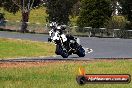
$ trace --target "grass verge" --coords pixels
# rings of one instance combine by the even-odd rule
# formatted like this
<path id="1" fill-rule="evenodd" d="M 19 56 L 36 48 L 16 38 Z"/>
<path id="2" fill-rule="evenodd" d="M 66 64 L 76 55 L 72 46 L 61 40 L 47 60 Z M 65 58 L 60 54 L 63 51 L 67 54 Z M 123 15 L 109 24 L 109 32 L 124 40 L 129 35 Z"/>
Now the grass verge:
<path id="1" fill-rule="evenodd" d="M 81 86 L 80 86 L 77 84 L 75 79 L 79 72 L 78 73 L 78 69 L 81 65 L 82 66 L 85 68 L 87 74 L 93 74 L 91 73 L 98 74 L 131 74 L 132 76 L 132 60 L 112 60 L 108 61 L 104 60 L 105 61 L 100 60 L 96 60 L 97 61 L 77 61 L 69 62 L 44 62 L 30 63 L 32 62 L 26 63 L 0 63 L 0 88 L 132 88 L 132 82 L 129 84 L 88 84 Z"/>
<path id="2" fill-rule="evenodd" d="M 4 59 L 8 58 L 12 58 L 25 57 L 32 57 L 45 56 L 49 56 L 54 55 L 55 46 L 54 45 L 49 43 L 41 42 L 26 40 L 12 39 L 0 38 L 0 58 Z"/>
<path id="3" fill-rule="evenodd" d="M 46 12 L 46 7 L 39 7 L 41 8 L 33 9 L 31 10 L 29 18 L 29 22 L 32 23 L 39 23 L 43 25 L 46 24 L 46 20 L 48 16 L 48 14 Z M 13 21 L 13 22 L 20 21 L 21 21 L 21 11 L 19 11 L 15 14 L 7 12 L 7 11 L 0 7 L 0 12 L 5 14 L 5 16 L 6 20 Z M 72 25 L 76 25 L 77 17 L 75 17 L 69 16 L 70 22 L 71 20 Z"/>
<path id="4" fill-rule="evenodd" d="M 45 24 L 46 22 L 46 18 L 48 15 L 46 13 L 46 8 L 41 7 L 37 9 L 32 9 L 30 13 L 29 20 L 30 23 L 34 23 L 38 22 L 42 24 Z M 0 12 L 4 13 L 5 15 L 6 20 L 13 21 L 17 22 L 15 21 L 21 21 L 21 11 L 18 11 L 16 14 L 10 13 L 5 10 L 2 9 L 4 8 L 0 8 Z"/>

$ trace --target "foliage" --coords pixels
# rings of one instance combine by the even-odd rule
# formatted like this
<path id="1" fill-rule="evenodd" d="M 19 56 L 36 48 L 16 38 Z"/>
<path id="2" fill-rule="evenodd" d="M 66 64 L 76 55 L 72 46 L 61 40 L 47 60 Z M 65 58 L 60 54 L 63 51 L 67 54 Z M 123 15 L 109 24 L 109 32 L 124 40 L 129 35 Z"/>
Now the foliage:
<path id="1" fill-rule="evenodd" d="M 3 0 L 5 1 L 0 1 L 2 3 L 1 6 L 2 7 L 6 10 L 15 14 L 17 11 L 21 10 L 21 22 L 22 20 L 21 30 L 19 31 L 23 32 L 27 32 L 27 27 L 29 25 L 25 22 L 28 22 L 31 9 L 37 6 L 41 3 L 41 0 Z"/>
<path id="2" fill-rule="evenodd" d="M 45 7 L 43 8 L 44 7 L 39 7 L 39 8 L 31 10 L 30 12 L 29 21 L 31 23 L 39 23 L 43 25 L 43 27 L 46 23 L 46 19 L 47 15 L 46 12 L 46 8 Z M 21 11 L 16 12 L 15 15 L 13 13 L 9 13 L 9 12 L 4 10 L 2 13 L 4 12 L 5 16 L 4 14 L 5 19 L 11 21 L 9 22 L 14 22 L 22 20 L 21 19 Z"/>
<path id="3" fill-rule="evenodd" d="M 0 20 L 3 19 L 4 19 L 4 15 L 6 15 L 4 13 L 0 13 Z"/>
<path id="4" fill-rule="evenodd" d="M 13 4 L 12 0 L 3 0 L 5 1 L 1 0 L 0 1 L 1 5 L 0 6 L 4 8 L 6 10 L 13 13 L 14 15 L 18 10 L 19 12 L 19 8 L 14 2 Z"/>
<path id="5" fill-rule="evenodd" d="M 80 14 L 78 19 L 77 22 L 78 26 L 81 27 L 85 27 L 89 26 L 95 28 L 99 28 L 104 26 L 104 24 L 109 17 L 111 17 L 112 9 L 111 11 L 110 2 L 109 0 L 82 0 L 81 3 L 82 3 L 81 8 Z"/>
<path id="6" fill-rule="evenodd" d="M 77 0 L 48 0 L 47 3 L 47 14 L 49 15 L 48 18 L 49 21 L 55 21 L 59 23 L 66 24 L 68 24 L 69 20 L 69 14 L 70 16 L 72 6 L 74 5 Z"/>
<path id="7" fill-rule="evenodd" d="M 109 19 L 109 24 L 107 24 L 107 28 L 114 29 L 124 29 L 126 25 L 127 20 L 126 20 L 124 16 L 112 16 L 110 20 Z"/>
<path id="8" fill-rule="evenodd" d="M 31 9 L 33 7 L 39 6 L 40 3 L 41 5 L 41 0 L 5 0 L 0 0 L 0 7 L 2 7 L 6 10 L 10 12 L 15 14 L 15 13 L 21 9 L 22 11 L 24 5 L 24 9 L 25 8 L 28 10 L 29 7 Z M 23 1 L 25 2 L 23 3 L 22 1 Z M 30 7 L 30 6 L 31 6 L 32 7 Z"/>
<path id="9" fill-rule="evenodd" d="M 126 16 L 128 21 L 131 21 L 132 23 L 132 0 L 120 0 L 120 2 L 122 6 L 122 14 Z"/>
<path id="10" fill-rule="evenodd" d="M 78 16 L 80 11 L 81 2 L 82 1 L 78 0 L 73 6 L 71 10 L 71 16 L 73 17 Z"/>
<path id="11" fill-rule="evenodd" d="M 121 15 L 122 11 L 122 8 L 119 0 L 111 0 L 111 4 L 112 12 L 112 16 L 117 15 Z M 117 11 L 119 12 L 116 12 Z"/>
<path id="12" fill-rule="evenodd" d="M 122 6 L 122 14 L 126 17 L 128 21 L 126 27 L 128 29 L 132 29 L 132 0 L 120 0 L 120 2 Z"/>

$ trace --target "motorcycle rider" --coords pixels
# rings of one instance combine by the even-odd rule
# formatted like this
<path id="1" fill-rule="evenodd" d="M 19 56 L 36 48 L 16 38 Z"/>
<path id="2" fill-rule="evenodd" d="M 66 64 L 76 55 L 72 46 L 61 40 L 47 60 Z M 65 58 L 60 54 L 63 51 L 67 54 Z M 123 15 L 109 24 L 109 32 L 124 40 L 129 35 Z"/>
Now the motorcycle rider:
<path id="1" fill-rule="evenodd" d="M 49 32 L 50 39 L 47 41 L 54 41 L 59 40 L 59 36 L 57 35 L 60 35 L 64 44 L 65 44 L 66 40 L 67 42 L 67 38 L 66 35 L 62 32 L 66 29 L 63 27 L 62 26 L 62 25 L 55 23 L 57 22 L 54 22 L 50 23 L 51 30 Z"/>
<path id="2" fill-rule="evenodd" d="M 50 39 L 50 42 L 53 41 L 56 45 L 56 49 L 55 53 L 58 55 L 60 55 L 64 58 L 67 58 L 69 55 L 76 54 L 80 57 L 84 57 L 85 55 L 85 51 L 81 45 L 77 42 L 77 38 L 75 38 L 71 35 L 67 34 L 66 36 L 64 33 L 65 28 L 66 30 L 66 26 L 59 24 L 58 24 L 55 22 L 51 22 L 50 24 L 51 30 L 49 32 L 50 38 L 49 37 L 48 42 Z"/>
<path id="3" fill-rule="evenodd" d="M 50 29 L 49 33 L 50 38 L 48 40 L 50 43 L 53 39 L 53 37 L 56 31 L 57 25 L 57 23 L 55 22 L 51 22 L 50 25 L 51 31 Z"/>

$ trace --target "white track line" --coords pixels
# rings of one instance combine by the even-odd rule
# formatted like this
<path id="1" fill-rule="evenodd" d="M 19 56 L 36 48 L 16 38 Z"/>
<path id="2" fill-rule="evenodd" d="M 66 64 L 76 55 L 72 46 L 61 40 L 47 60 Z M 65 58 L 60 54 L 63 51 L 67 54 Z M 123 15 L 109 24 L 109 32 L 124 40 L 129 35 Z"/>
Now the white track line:
<path id="1" fill-rule="evenodd" d="M 94 52 L 93 51 L 93 49 L 87 48 L 82 47 L 85 49 L 85 54 L 90 53 Z"/>

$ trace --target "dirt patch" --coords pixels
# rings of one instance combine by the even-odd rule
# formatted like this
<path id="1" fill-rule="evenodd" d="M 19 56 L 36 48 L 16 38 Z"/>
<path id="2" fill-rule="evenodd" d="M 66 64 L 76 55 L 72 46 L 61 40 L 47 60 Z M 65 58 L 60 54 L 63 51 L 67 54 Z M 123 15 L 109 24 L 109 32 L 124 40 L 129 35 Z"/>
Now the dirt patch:
<path id="1" fill-rule="evenodd" d="M 56 64 L 67 64 L 72 62 L 73 63 L 77 63 L 75 64 L 83 63 L 81 64 L 91 62 L 89 61 L 47 61 L 45 62 L 0 62 L 0 68 L 14 68 L 21 67 L 19 68 L 24 67 L 38 67 L 45 66 L 53 64 L 55 65 Z"/>
<path id="2" fill-rule="evenodd" d="M 9 68 L 22 67 L 34 67 L 45 66 L 49 64 L 54 64 L 50 62 L 49 63 L 43 62 L 1 62 L 0 64 L 0 68 Z"/>
<path id="3" fill-rule="evenodd" d="M 59 64 L 66 63 L 70 63 L 70 61 L 66 62 L 67 61 L 53 61 L 55 62 L 51 61 L 52 62 L 48 61 L 46 62 L 0 62 L 0 68 L 14 68 L 21 67 L 19 68 L 24 67 L 37 67 L 46 66 L 50 64 Z"/>
<path id="4" fill-rule="evenodd" d="M 112 62 L 117 61 L 119 60 L 109 59 L 103 59 L 99 60 L 101 59 L 95 59 L 97 60 L 85 61 L 53 61 L 39 62 L 0 62 L 0 68 L 12 68 L 23 67 L 21 68 L 26 67 L 37 67 L 46 66 L 50 64 L 66 64 L 70 63 L 83 64 L 91 63 L 102 62 Z M 132 61 L 132 59 L 127 59 L 130 61 Z"/>

